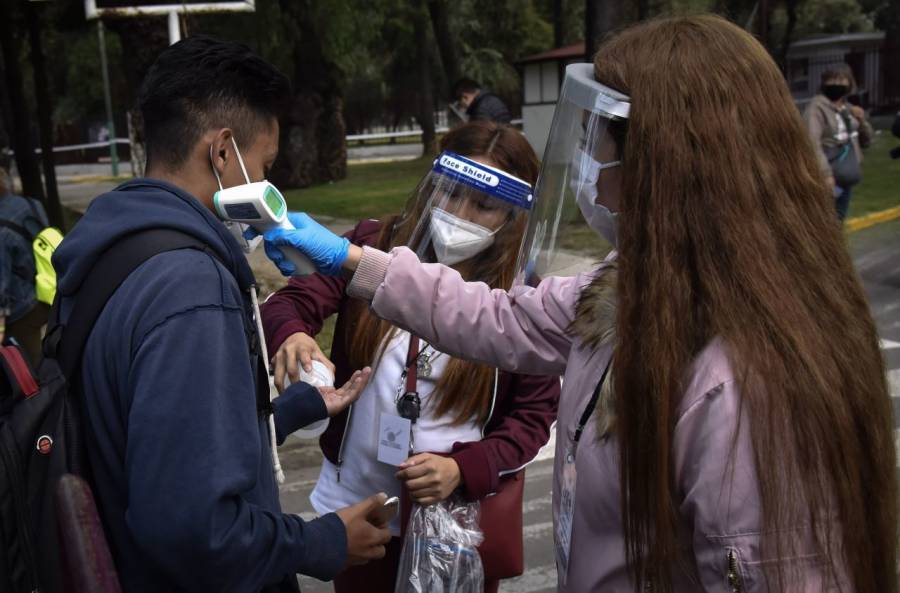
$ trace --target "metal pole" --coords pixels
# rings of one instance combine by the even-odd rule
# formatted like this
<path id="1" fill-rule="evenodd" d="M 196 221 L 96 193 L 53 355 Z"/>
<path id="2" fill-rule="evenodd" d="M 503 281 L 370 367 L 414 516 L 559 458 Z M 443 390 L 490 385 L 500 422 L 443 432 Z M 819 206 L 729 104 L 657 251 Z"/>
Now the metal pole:
<path id="1" fill-rule="evenodd" d="M 181 40 L 179 17 L 177 11 L 172 11 L 168 13 L 168 25 L 170 46 Z"/>
<path id="2" fill-rule="evenodd" d="M 769 17 L 768 4 L 767 0 L 760 0 L 758 4 L 759 8 L 759 38 L 761 43 L 768 49 L 769 45 L 768 35 L 769 31 Z"/>
<path id="3" fill-rule="evenodd" d="M 585 58 L 587 62 L 592 62 L 597 48 L 596 42 L 597 28 L 597 11 L 596 0 L 586 0 L 585 5 Z"/>
<path id="4" fill-rule="evenodd" d="M 102 19 L 98 19 L 98 33 L 100 49 L 101 65 L 104 91 L 104 95 L 108 126 L 110 154 L 112 169 L 112 176 L 118 177 L 118 162 L 116 142 L 116 135 L 112 107 L 110 86 L 104 32 L 104 28 Z"/>

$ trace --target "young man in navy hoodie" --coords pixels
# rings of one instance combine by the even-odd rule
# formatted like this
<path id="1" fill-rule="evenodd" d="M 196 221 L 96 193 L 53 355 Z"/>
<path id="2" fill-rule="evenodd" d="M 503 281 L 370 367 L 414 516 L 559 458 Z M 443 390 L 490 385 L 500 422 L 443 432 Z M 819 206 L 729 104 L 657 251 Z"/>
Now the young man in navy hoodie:
<path id="1" fill-rule="evenodd" d="M 241 155 L 251 182 L 263 180 L 278 153 L 278 111 L 290 93 L 287 78 L 243 45 L 194 36 L 164 50 L 144 80 L 139 97 L 146 128 L 147 174 L 97 198 L 54 255 L 64 322 L 83 281 L 99 255 L 122 238 L 145 228 L 180 229 L 207 244 L 214 255 L 195 249 L 174 250 L 154 256 L 134 270 L 108 301 L 84 349 L 80 377 L 85 406 L 86 442 L 93 487 L 124 591 L 297 591 L 296 572 L 328 581 L 346 565 L 383 556 L 389 533 L 365 520 L 384 495 L 308 522 L 281 512 L 266 414 L 258 411 L 255 364 L 250 353 L 255 334 L 250 294 L 255 280 L 239 244 L 214 214 L 213 195 L 219 188 L 215 172 L 225 188 L 246 183 L 237 156 Z M 322 392 L 302 383 L 294 384 L 273 402 L 277 440 L 304 425 L 341 411 L 359 394 L 367 378 L 365 372 L 352 384 Z"/>

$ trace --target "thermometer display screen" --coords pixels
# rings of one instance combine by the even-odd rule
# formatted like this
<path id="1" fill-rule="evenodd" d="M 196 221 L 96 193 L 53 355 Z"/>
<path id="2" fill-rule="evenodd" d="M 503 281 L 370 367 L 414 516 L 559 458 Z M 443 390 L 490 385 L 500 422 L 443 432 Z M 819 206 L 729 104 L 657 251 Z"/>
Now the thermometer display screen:
<path id="1" fill-rule="evenodd" d="M 262 218 L 252 203 L 239 203 L 237 204 L 229 204 L 225 205 L 225 210 L 229 219 L 238 220 L 257 220 Z"/>
<path id="2" fill-rule="evenodd" d="M 270 186 L 266 191 L 264 197 L 266 204 L 276 217 L 280 217 L 285 207 L 284 201 L 281 195 L 275 189 Z"/>

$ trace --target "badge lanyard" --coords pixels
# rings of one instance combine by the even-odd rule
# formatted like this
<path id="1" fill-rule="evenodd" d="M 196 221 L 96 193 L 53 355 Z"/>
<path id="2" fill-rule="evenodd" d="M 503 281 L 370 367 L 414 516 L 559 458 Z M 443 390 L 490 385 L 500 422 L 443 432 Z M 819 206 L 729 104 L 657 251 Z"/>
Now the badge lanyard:
<path id="1" fill-rule="evenodd" d="M 410 430 L 409 453 L 412 454 L 414 449 L 413 428 L 421 413 L 421 400 L 417 388 L 417 376 L 420 371 L 425 378 L 430 376 L 432 371 L 431 356 L 426 351 L 428 344 L 419 351 L 419 338 L 411 333 L 405 368 L 401 375 L 401 384 L 398 389 L 395 401 L 399 415 L 410 421 Z M 435 358 L 441 354 L 437 353 Z"/>
<path id="2" fill-rule="evenodd" d="M 598 402 L 601 391 L 611 366 L 612 359 L 610 359 L 605 368 L 600 380 L 597 385 L 588 403 L 583 412 L 575 431 L 573 439 L 572 462 L 583 432 L 586 425 L 593 413 Z"/>
<path id="3" fill-rule="evenodd" d="M 572 443 L 567 449 L 562 470 L 562 484 L 558 515 L 555 523 L 556 535 L 555 545 L 556 549 L 557 567 L 561 582 L 565 586 L 570 557 L 572 532 L 575 506 L 575 494 L 577 481 L 576 458 L 577 449 L 583 432 L 595 409 L 612 363 L 612 357 L 604 369 L 600 380 L 596 386 L 589 401 L 582 414 L 576 427 Z"/>

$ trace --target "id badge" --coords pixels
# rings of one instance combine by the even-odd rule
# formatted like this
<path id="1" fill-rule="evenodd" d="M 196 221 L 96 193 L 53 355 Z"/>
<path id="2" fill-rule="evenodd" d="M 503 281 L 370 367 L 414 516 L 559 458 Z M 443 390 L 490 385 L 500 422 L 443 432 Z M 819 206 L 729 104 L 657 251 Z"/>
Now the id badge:
<path id="1" fill-rule="evenodd" d="M 570 557 L 577 477 L 575 461 L 575 450 L 570 447 L 567 451 L 562 471 L 562 483 L 558 513 L 555 532 L 555 544 L 558 575 L 561 583 L 565 586 L 567 579 L 567 573 Z"/>
<path id="2" fill-rule="evenodd" d="M 378 448 L 377 457 L 378 461 L 391 465 L 398 466 L 409 458 L 411 424 L 410 420 L 394 415 L 381 412 L 378 433 Z"/>

